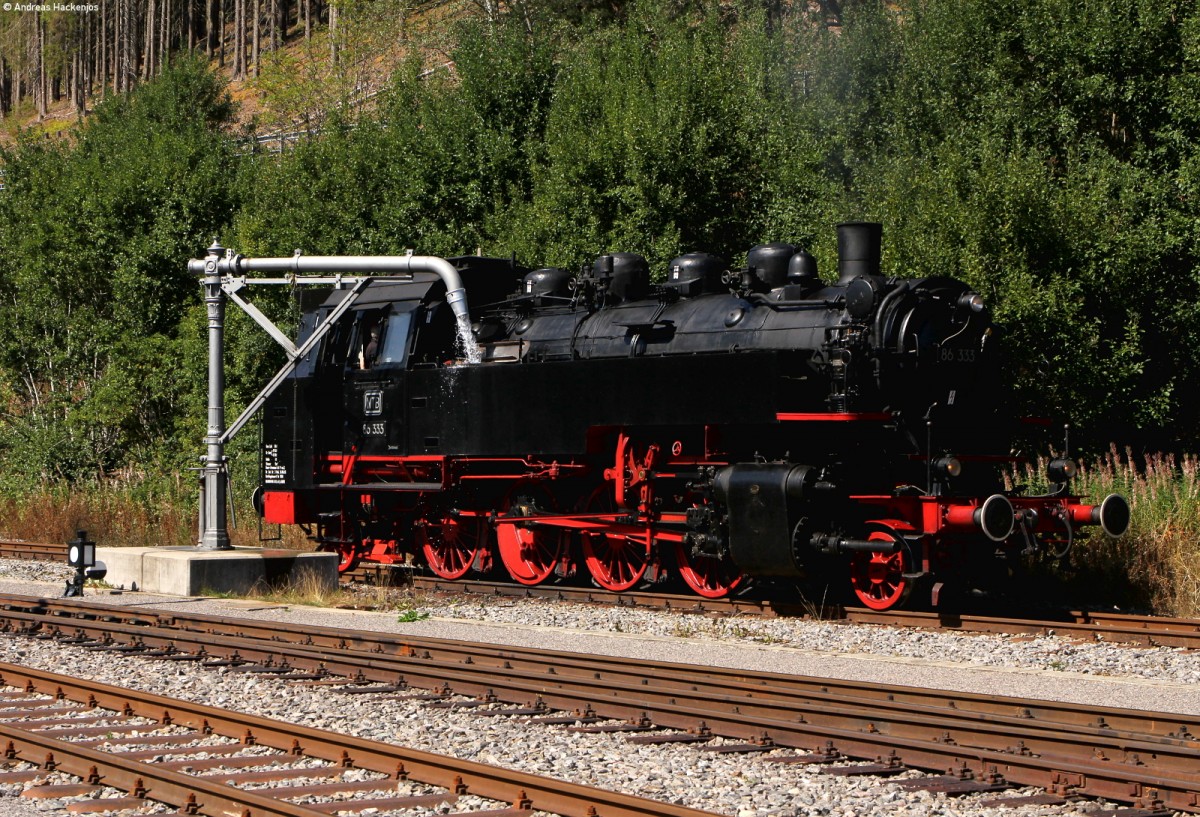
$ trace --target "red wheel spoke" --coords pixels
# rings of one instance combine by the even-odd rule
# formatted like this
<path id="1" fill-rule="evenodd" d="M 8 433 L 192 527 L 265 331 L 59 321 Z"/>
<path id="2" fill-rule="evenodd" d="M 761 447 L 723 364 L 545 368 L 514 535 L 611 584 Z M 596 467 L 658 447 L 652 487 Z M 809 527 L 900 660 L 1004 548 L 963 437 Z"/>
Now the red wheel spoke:
<path id="1" fill-rule="evenodd" d="M 615 533 L 588 533 L 582 537 L 585 562 L 589 572 L 598 584 L 608 590 L 619 592 L 630 589 L 636 585 L 645 574 L 649 563 L 644 544 Z"/>

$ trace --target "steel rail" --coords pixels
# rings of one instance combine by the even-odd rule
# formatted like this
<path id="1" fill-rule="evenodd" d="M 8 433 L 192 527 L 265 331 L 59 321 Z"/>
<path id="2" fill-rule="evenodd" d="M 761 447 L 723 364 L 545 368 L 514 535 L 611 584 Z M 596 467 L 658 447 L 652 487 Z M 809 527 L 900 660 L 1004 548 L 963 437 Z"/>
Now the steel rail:
<path id="1" fill-rule="evenodd" d="M 357 634 L 344 631 L 342 640 L 319 649 L 267 643 L 269 625 L 228 619 L 216 627 L 241 626 L 261 633 L 258 641 L 250 643 L 212 632 L 180 634 L 203 645 L 209 655 L 220 653 L 285 669 L 304 667 L 325 670 L 364 681 L 376 681 L 470 695 L 484 701 L 497 700 L 527 704 L 534 712 L 556 708 L 630 720 L 652 719 L 656 725 L 753 740 L 765 737 L 779 745 L 808 748 L 830 741 L 845 755 L 872 758 L 903 746 L 904 762 L 925 768 L 952 768 L 970 761 L 1006 769 L 1022 783 L 1053 787 L 1055 780 L 1043 773 L 1048 766 L 1064 775 L 1076 775 L 1085 793 L 1122 799 L 1136 786 L 1161 788 L 1173 808 L 1195 809 L 1200 780 L 1192 771 L 1200 767 L 1200 744 L 1190 730 L 1200 731 L 1195 721 L 1179 716 L 1106 709 L 1085 725 L 1031 719 L 1030 708 L 1063 706 L 1010 698 L 1008 715 L 983 714 L 877 698 L 863 702 L 848 689 L 841 694 L 809 699 L 771 689 L 758 674 L 748 673 L 740 693 L 729 682 L 719 690 L 701 680 L 707 669 L 689 668 L 682 680 L 661 683 L 672 665 L 646 666 L 646 662 L 614 662 L 618 669 L 611 672 L 608 660 L 561 653 L 541 659 L 540 669 L 527 668 L 514 679 L 505 678 L 506 649 L 487 648 L 473 660 L 469 655 L 460 661 L 438 660 L 410 639 L 399 641 L 401 655 L 383 657 L 371 650 L 354 654 Z M 112 635 L 127 625 L 91 621 L 86 627 Z M 1165 723 L 1185 722 L 1172 734 L 1151 734 Z M 1153 757 L 1158 775 L 1136 765 Z M 169 641 L 169 635 L 142 639 L 145 646 Z M 1075 718 L 1090 711 L 1079 706 L 1070 713 Z M 939 692 L 936 696 L 956 700 L 954 693 Z M 1128 728 L 1114 729 L 1109 717 Z M 1086 767 L 1092 772 L 1079 778 L 1079 770 Z M 573 668 L 564 665 L 564 658 L 576 662 Z M 315 633 L 325 640 L 332 633 Z"/>
<path id="2" fill-rule="evenodd" d="M 102 784 L 137 794 L 142 799 L 154 799 L 182 809 L 193 808 L 199 813 L 213 817 L 243 814 L 250 809 L 263 817 L 321 817 L 323 813 L 309 808 L 165 768 L 157 764 L 123 758 L 120 754 L 102 751 L 42 733 L 18 728 L 6 723 L 0 723 L 0 739 L 7 743 L 6 758 L 50 765 L 56 770 L 71 774 L 95 784 Z"/>
<path id="3" fill-rule="evenodd" d="M 0 594 L 0 610 L 29 614 L 27 621 L 34 625 L 47 616 L 65 626 L 64 618 L 75 620 L 98 619 L 114 624 L 149 625 L 202 634 L 199 644 L 209 644 L 211 636 L 230 635 L 254 639 L 278 648 L 282 639 L 347 655 L 355 651 L 375 659 L 389 655 L 407 657 L 419 655 L 451 665 L 476 665 L 543 673 L 552 667 L 559 677 L 581 676 L 593 679 L 601 669 L 604 677 L 621 683 L 623 677 L 638 682 L 649 672 L 663 688 L 704 686 L 710 690 L 768 698 L 775 696 L 803 696 L 898 704 L 904 707 L 948 708 L 985 717 L 1016 717 L 1027 720 L 1079 725 L 1102 722 L 1105 728 L 1121 731 L 1142 731 L 1170 737 L 1200 733 L 1200 716 L 1160 713 L 1154 719 L 1139 711 L 921 689 L 907 686 L 874 684 L 718 667 L 690 667 L 673 663 L 611 657 L 602 659 L 577 653 L 516 646 L 477 644 L 446 639 L 277 622 L 112 605 L 94 605 L 85 600 L 55 599 Z M 168 646 L 173 637 L 161 637 L 154 646 Z M 248 653 L 240 657 L 247 661 L 255 659 Z M 276 652 L 257 655 L 264 660 Z M 144 630 L 130 631 L 131 639 Z"/>
<path id="4" fill-rule="evenodd" d="M 510 598 L 536 598 L 587 604 L 731 616 L 821 618 L 849 623 L 951 630 L 976 633 L 1054 635 L 1115 644 L 1194 649 L 1200 649 L 1200 619 L 1191 619 L 1071 610 L 1060 619 L 1036 619 L 1008 616 L 988 616 L 955 613 L 894 610 L 881 612 L 858 607 L 833 607 L 823 608 L 766 597 L 742 597 L 710 600 L 695 595 L 642 592 L 613 593 L 592 588 L 561 585 L 526 586 L 513 583 L 472 580 L 454 581 L 425 576 L 405 575 L 403 581 L 415 590 L 468 596 Z M 0 540 L 0 558 L 61 561 L 66 559 L 66 545 Z M 379 582 L 396 570 L 396 566 L 362 562 L 348 578 Z"/>
<path id="5" fill-rule="evenodd" d="M 0 683 L 82 702 L 174 725 L 187 727 L 311 757 L 392 775 L 402 768 L 409 777 L 461 793 L 469 793 L 571 817 L 652 817 L 707 817 L 707 812 L 522 772 L 226 710 L 182 700 L 0 662 Z M 196 777 L 163 774 L 164 787 L 176 797 L 182 791 L 185 805 L 188 791 L 219 798 L 221 791 L 199 791 Z M 86 749 L 85 760 L 72 761 L 71 773 L 88 775 L 88 766 L 107 768 L 114 758 L 130 763 L 116 755 Z M 48 742 L 34 749 L 53 751 L 56 763 L 76 747 L 63 741 L 67 746 L 54 748 Z M 306 817 L 314 813 L 312 809 L 266 811 L 262 813 Z M 264 801 L 253 807 L 266 810 L 270 798 L 254 795 Z M 0 723 L 0 735 L 18 731 Z M 204 811 L 213 814 L 242 813 L 238 811 Z"/>
<path id="6" fill-rule="evenodd" d="M 476 580 L 454 581 L 423 576 L 412 576 L 408 581 L 415 590 L 467 596 L 511 598 L 535 598 L 608 606 L 672 610 L 677 612 L 720 614 L 729 616 L 784 617 L 810 618 L 815 616 L 848 623 L 953 630 L 972 633 L 1058 635 L 1108 643 L 1200 649 L 1200 620 L 1076 611 L 1065 613 L 1062 619 L 1044 619 L 901 610 L 879 611 L 855 607 L 835 607 L 822 608 L 770 598 L 746 598 L 707 599 L 692 595 L 643 592 L 610 593 L 592 588 L 557 585 L 526 586 L 512 583 Z M 359 575 L 379 577 L 386 565 L 364 564 Z"/>
<path id="7" fill-rule="evenodd" d="M 581 655 L 577 653 L 506 645 L 478 644 L 453 640 L 238 618 L 105 605 L 90 605 L 85 601 L 0 595 L 0 609 L 7 610 L 11 619 L 39 627 L 48 615 L 56 628 L 68 627 L 80 619 L 99 618 L 105 622 L 99 631 L 158 648 L 189 643 L 195 648 L 237 650 L 240 661 L 272 661 L 288 656 L 311 669 L 317 657 L 331 673 L 339 666 L 347 672 L 364 664 L 347 658 L 366 658 L 372 671 L 389 656 L 458 668 L 523 672 L 534 677 L 552 673 L 560 680 L 580 677 L 590 682 L 600 676 L 608 685 L 646 687 L 644 679 L 651 676 L 654 688 L 685 695 L 702 688 L 708 693 L 784 703 L 792 699 L 855 703 L 885 709 L 950 711 L 971 717 L 1054 724 L 1056 728 L 1082 727 L 1174 738 L 1200 734 L 1200 717 L 965 693 L 744 670 L 714 666 L 697 667 L 657 661 Z M 164 634 L 146 635 L 145 624 L 168 628 Z M 290 641 L 293 651 L 285 655 L 282 640 Z"/>
<path id="8" fill-rule="evenodd" d="M 783 614 L 798 614 L 799 605 L 786 605 L 766 599 L 733 598 L 711 599 L 693 595 L 629 591 L 618 593 L 586 587 L 574 587 L 563 585 L 546 585 L 528 586 L 511 583 L 476 580 L 455 581 L 415 575 L 410 582 L 414 590 L 468 596 L 511 598 L 538 598 L 603 606 L 658 609 L 697 613 L 718 613 L 726 615 L 748 615 L 770 618 Z"/>
<path id="9" fill-rule="evenodd" d="M 0 540 L 0 558 L 9 558 L 29 560 L 65 561 L 67 554 L 67 544 L 26 542 L 18 540 Z"/>
<path id="10" fill-rule="evenodd" d="M 1069 612 L 1070 619 L 1061 620 L 969 615 L 950 613 L 912 611 L 874 611 L 864 608 L 845 608 L 841 617 L 849 623 L 951 630 L 976 633 L 1045 635 L 1067 636 L 1089 641 L 1119 644 L 1195 649 L 1200 648 L 1200 620 L 1079 612 Z"/>

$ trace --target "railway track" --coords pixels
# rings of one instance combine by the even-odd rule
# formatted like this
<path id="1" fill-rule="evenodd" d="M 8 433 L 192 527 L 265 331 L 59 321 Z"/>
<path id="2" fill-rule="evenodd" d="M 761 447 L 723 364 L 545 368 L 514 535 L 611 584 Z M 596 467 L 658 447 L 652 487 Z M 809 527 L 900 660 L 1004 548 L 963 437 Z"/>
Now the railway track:
<path id="1" fill-rule="evenodd" d="M 39 543 L 16 540 L 0 540 L 0 558 L 6 558 L 28 560 L 65 562 L 67 554 L 67 545 L 55 543 Z"/>
<path id="2" fill-rule="evenodd" d="M 1147 712 L 753 672 L 311 627 L 289 627 L 267 622 L 9 596 L 0 599 L 5 630 L 107 650 L 163 658 L 186 655 L 202 661 L 233 663 L 286 677 L 300 673 L 352 678 L 364 694 L 389 694 L 413 688 L 431 691 L 439 699 L 429 705 L 541 719 L 548 723 L 586 723 L 576 729 L 627 732 L 630 742 L 693 742 L 715 751 L 762 752 L 782 748 L 790 751 L 776 761 L 826 764 L 848 758 L 869 761 L 866 766 L 837 767 L 887 775 L 910 768 L 945 773 L 916 784 L 944 791 L 1000 791 L 1013 785 L 1038 785 L 1058 797 L 1085 795 L 1183 811 L 1200 811 L 1200 717 Z"/>
<path id="3" fill-rule="evenodd" d="M 850 623 L 954 630 L 965 632 L 1003 634 L 1056 635 L 1086 640 L 1135 645 L 1200 649 L 1200 620 L 1085 611 L 1065 611 L 1046 618 L 1030 618 L 897 610 L 880 612 L 863 608 L 832 606 L 821 608 L 768 597 L 743 597 L 723 599 L 707 599 L 693 595 L 650 592 L 613 593 L 592 588 L 550 584 L 531 587 L 512 583 L 476 580 L 452 581 L 420 575 L 388 565 L 363 562 L 343 580 L 378 585 L 403 584 L 421 592 L 485 598 L 527 598 L 622 607 L 669 610 L 678 612 L 730 616 L 785 617 L 814 617 Z M 66 545 L 0 540 L 0 558 L 61 561 L 66 559 Z"/>
<path id="4" fill-rule="evenodd" d="M 593 589 L 550 585 L 531 587 L 503 582 L 453 581 L 415 576 L 410 581 L 414 590 L 463 596 L 511 598 L 534 598 L 611 606 L 672 610 L 680 612 L 732 616 L 782 617 L 815 617 L 848 623 L 956 630 L 966 632 L 1003 634 L 1056 635 L 1113 643 L 1200 649 L 1200 620 L 1077 611 L 1063 612 L 1054 618 L 1036 619 L 937 612 L 905 611 L 874 611 L 866 608 L 844 607 L 818 608 L 769 598 L 706 599 L 689 595 L 641 592 L 615 594 Z"/>
<path id="5" fill-rule="evenodd" d="M 705 817 L 705 812 L 432 753 L 414 750 L 53 673 L 0 663 L 0 741 L 5 741 L 5 769 L 0 771 L 0 783 L 28 784 L 43 781 L 57 771 L 75 776 L 80 783 L 41 783 L 25 793 L 38 797 L 72 797 L 101 794 L 106 786 L 126 794 L 107 798 L 103 810 L 137 809 L 155 801 L 177 808 L 180 814 L 226 815 L 251 813 L 257 817 L 314 817 L 336 813 L 384 812 L 421 806 L 451 808 L 465 817 L 521 817 L 539 811 L 582 817 Z M 494 802 L 470 805 L 471 798 Z"/>
<path id="6" fill-rule="evenodd" d="M 856 623 L 958 630 L 979 633 L 1048 635 L 1067 636 L 1084 640 L 1148 646 L 1180 647 L 1190 649 L 1200 648 L 1200 620 L 1077 611 L 1064 613 L 1061 620 L 1046 620 L 964 615 L 953 613 L 939 613 L 896 611 L 881 613 L 861 608 L 844 608 L 843 620 Z"/>

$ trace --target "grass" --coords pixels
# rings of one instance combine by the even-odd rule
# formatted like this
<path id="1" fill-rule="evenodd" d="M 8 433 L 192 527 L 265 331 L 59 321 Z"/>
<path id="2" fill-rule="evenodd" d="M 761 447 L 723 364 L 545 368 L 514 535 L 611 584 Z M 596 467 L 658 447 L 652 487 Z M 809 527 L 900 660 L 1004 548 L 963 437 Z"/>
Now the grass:
<path id="1" fill-rule="evenodd" d="M 42 485 L 18 496 L 0 496 L 0 536 L 34 542 L 66 542 L 75 538 L 77 531 L 84 530 L 100 546 L 132 546 L 149 547 L 194 546 L 199 538 L 194 496 L 186 495 L 174 486 L 155 486 L 121 479 L 82 486 Z M 311 551 L 312 547 L 298 528 L 284 528 L 282 541 L 260 543 L 257 522 L 250 507 L 237 507 L 239 527 L 229 529 L 233 546 L 256 547 L 261 545 Z"/>
<path id="2" fill-rule="evenodd" d="M 1121 606 L 1147 609 L 1159 614 L 1186 617 L 1200 616 L 1200 457 L 1193 455 L 1152 454 L 1140 456 L 1113 446 L 1104 455 L 1080 462 L 1080 471 L 1071 489 L 1096 503 L 1112 492 L 1126 497 L 1131 506 L 1131 527 L 1123 537 L 1113 540 L 1094 528 L 1086 528 L 1086 534 L 1077 539 L 1068 558 L 1052 571 L 1080 596 Z M 1029 464 L 1012 478 L 1028 485 L 1032 492 L 1045 488 L 1045 461 Z"/>
<path id="3" fill-rule="evenodd" d="M 367 585 L 344 586 L 326 583 L 317 571 L 300 570 L 285 583 L 275 586 L 256 586 L 244 594 L 203 590 L 202 595 L 210 597 L 247 599 L 286 606 L 303 606 L 360 609 L 399 613 L 398 620 L 402 622 L 416 622 L 429 618 L 429 614 L 418 608 L 427 601 L 424 597 L 402 588 Z"/>

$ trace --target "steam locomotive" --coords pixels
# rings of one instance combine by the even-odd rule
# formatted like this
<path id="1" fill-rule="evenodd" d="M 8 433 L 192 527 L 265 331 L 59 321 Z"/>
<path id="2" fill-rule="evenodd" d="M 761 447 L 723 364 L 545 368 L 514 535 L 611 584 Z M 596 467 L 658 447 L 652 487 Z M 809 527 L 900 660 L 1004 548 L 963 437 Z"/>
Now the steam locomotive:
<path id="1" fill-rule="evenodd" d="M 651 583 L 681 582 L 701 596 L 717 598 L 740 590 L 750 578 L 830 583 L 873 609 L 944 602 L 943 590 L 983 587 L 1035 550 L 1064 554 L 1080 526 L 1097 525 L 1114 537 L 1129 527 L 1129 506 L 1116 494 L 1090 505 L 1069 490 L 1076 464 L 1062 457 L 1049 463 L 1050 493 L 1035 496 L 1003 485 L 1018 421 L 1006 406 L 996 328 L 980 295 L 953 277 L 887 278 L 880 273 L 881 225 L 856 221 L 838 226 L 838 281 L 823 283 L 812 254 L 785 242 L 755 246 L 740 270 L 711 254 L 688 253 L 670 261 L 665 281 L 654 285 L 646 259 L 633 253 L 604 254 L 575 276 L 559 268 L 527 269 L 507 260 L 477 257 L 449 258 L 461 278 L 471 320 L 456 322 L 444 280 L 428 272 L 370 284 L 263 406 L 261 512 L 265 522 L 302 526 L 349 571 L 361 560 L 421 565 L 446 580 L 501 571 L 525 586 L 577 577 L 618 593 Z M 338 308 L 347 291 L 334 289 L 301 320 L 301 341 Z"/>

